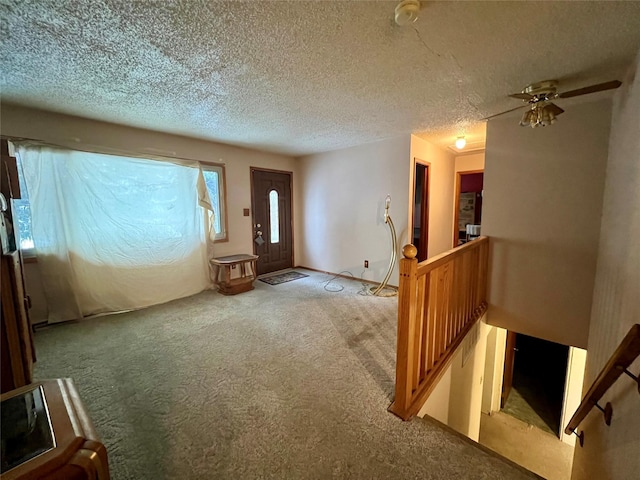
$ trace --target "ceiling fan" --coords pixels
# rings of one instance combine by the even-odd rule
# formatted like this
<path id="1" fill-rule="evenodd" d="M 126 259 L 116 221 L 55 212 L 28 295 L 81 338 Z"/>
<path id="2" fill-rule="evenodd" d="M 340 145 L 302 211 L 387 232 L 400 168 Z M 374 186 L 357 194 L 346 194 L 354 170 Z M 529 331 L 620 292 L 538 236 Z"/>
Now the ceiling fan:
<path id="1" fill-rule="evenodd" d="M 529 126 L 533 128 L 540 126 L 547 126 L 555 123 L 557 116 L 564 112 L 564 110 L 552 102 L 552 100 L 569 98 L 617 88 L 621 86 L 622 82 L 615 80 L 589 86 L 565 92 L 557 93 L 558 82 L 555 80 L 547 80 L 528 85 L 522 92 L 509 95 L 509 97 L 523 100 L 525 104 L 517 107 L 486 118 L 486 120 L 517 110 L 521 108 L 528 107 L 520 122 L 520 126 Z"/>

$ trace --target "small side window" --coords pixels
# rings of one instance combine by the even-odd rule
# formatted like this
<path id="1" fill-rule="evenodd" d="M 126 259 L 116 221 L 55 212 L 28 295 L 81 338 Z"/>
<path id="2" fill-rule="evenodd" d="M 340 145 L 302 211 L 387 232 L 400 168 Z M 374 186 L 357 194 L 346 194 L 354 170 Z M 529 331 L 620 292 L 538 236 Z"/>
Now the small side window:
<path id="1" fill-rule="evenodd" d="M 270 222 L 270 243 L 279 243 L 279 196 L 277 190 L 271 190 L 269 193 L 269 200 Z"/>
<path id="2" fill-rule="evenodd" d="M 31 214 L 29 196 L 25 181 L 21 162 L 19 156 L 16 156 L 19 183 L 20 185 L 20 194 L 21 198 L 17 199 L 12 199 L 12 209 L 14 220 L 14 225 L 17 235 L 17 248 L 20 249 L 25 257 L 35 256 L 35 248 L 32 233 Z"/>
<path id="3" fill-rule="evenodd" d="M 201 164 L 204 178 L 214 210 L 214 219 L 215 241 L 222 241 L 227 240 L 226 202 L 225 181 L 225 175 L 224 166 Z"/>

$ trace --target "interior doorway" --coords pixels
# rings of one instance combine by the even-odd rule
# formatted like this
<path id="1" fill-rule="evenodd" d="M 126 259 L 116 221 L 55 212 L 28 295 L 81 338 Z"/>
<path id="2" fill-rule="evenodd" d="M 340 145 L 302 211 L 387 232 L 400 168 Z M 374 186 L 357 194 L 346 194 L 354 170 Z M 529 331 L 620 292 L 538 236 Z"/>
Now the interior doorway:
<path id="1" fill-rule="evenodd" d="M 260 169 L 252 167 L 251 172 L 253 227 L 253 244 L 254 254 L 259 256 L 256 267 L 258 275 L 293 267 L 293 234 L 292 211 L 292 173 L 272 170 Z"/>
<path id="2" fill-rule="evenodd" d="M 502 411 L 531 425 L 560 437 L 569 353 L 569 347 L 556 343 L 510 331 L 507 335 L 507 344 L 505 352 L 505 361 L 501 405 Z"/>
<path id="3" fill-rule="evenodd" d="M 466 225 L 480 225 L 482 216 L 483 182 L 484 177 L 483 170 L 474 170 L 457 172 L 456 181 L 455 205 L 457 206 L 454 217 L 453 248 L 463 244 L 468 240 L 466 230 Z"/>
<path id="4" fill-rule="evenodd" d="M 428 258 L 428 238 L 429 216 L 430 167 L 429 163 L 419 159 L 415 158 L 414 163 L 413 207 L 412 226 L 412 243 L 417 249 L 417 258 L 420 263 Z"/>

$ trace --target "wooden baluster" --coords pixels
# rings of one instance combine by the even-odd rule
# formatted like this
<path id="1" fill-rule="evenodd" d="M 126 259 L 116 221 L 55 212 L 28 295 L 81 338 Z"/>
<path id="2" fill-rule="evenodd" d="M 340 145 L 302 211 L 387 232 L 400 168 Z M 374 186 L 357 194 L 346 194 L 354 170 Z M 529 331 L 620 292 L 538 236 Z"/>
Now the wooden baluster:
<path id="1" fill-rule="evenodd" d="M 469 320 L 473 319 L 475 314 L 475 310 L 477 305 L 477 281 L 478 251 L 475 247 L 471 252 L 471 260 L 472 264 L 471 277 L 470 287 L 471 305 L 470 315 Z"/>
<path id="2" fill-rule="evenodd" d="M 428 336 L 427 365 L 427 371 L 432 369 L 437 359 L 436 355 L 437 319 L 437 296 L 438 280 L 436 271 L 433 270 L 428 273 L 429 293 L 429 303 L 428 307 L 429 311 L 428 322 Z"/>
<path id="3" fill-rule="evenodd" d="M 438 268 L 432 271 L 432 278 L 435 282 L 435 296 L 434 298 L 435 302 L 433 315 L 434 321 L 434 340 L 433 338 L 434 346 L 434 364 L 437 363 L 440 353 L 440 340 L 441 336 L 440 319 L 442 308 L 442 272 L 440 268 Z"/>
<path id="4" fill-rule="evenodd" d="M 459 331 L 459 324 L 461 315 L 460 311 L 460 307 L 461 293 L 462 295 L 460 280 L 461 282 L 462 264 L 462 256 L 457 256 L 454 260 L 454 271 L 453 294 L 453 324 L 452 331 L 453 335 L 452 338 L 456 337 Z"/>
<path id="5" fill-rule="evenodd" d="M 446 326 L 445 321 L 449 298 L 447 294 L 447 285 L 449 273 L 449 264 L 444 264 L 441 268 L 441 276 L 439 296 L 439 313 L 437 318 L 439 334 L 438 341 L 438 360 L 442 356 L 446 348 Z"/>
<path id="6" fill-rule="evenodd" d="M 471 310 L 471 295 L 470 291 L 471 285 L 470 277 L 471 275 L 471 271 L 473 267 L 470 252 L 465 252 L 464 258 L 465 260 L 464 285 L 465 298 L 464 301 L 464 311 L 463 328 L 467 323 L 469 319 Z"/>
<path id="7" fill-rule="evenodd" d="M 465 261 L 464 255 L 460 255 L 458 259 L 458 264 L 457 271 L 458 269 L 457 280 L 457 308 L 456 331 L 456 336 L 461 329 L 463 321 L 464 315 L 464 296 L 465 298 L 464 285 Z"/>
<path id="8" fill-rule="evenodd" d="M 461 313 L 460 316 L 460 320 L 458 326 L 458 332 L 462 329 L 464 325 L 466 316 L 466 305 L 467 297 L 466 286 L 467 264 L 467 256 L 463 253 L 460 258 L 461 267 L 460 278 L 460 298 L 459 300 Z"/>
<path id="9" fill-rule="evenodd" d="M 454 291 L 454 283 L 456 271 L 455 266 L 455 261 L 451 261 L 449 265 L 449 275 L 447 284 L 448 292 L 447 296 L 448 302 L 446 316 L 447 335 L 446 340 L 446 349 L 450 346 L 454 337 L 454 319 L 455 298 Z"/>
<path id="10" fill-rule="evenodd" d="M 422 314 L 421 346 L 420 355 L 420 381 L 422 381 L 430 367 L 429 362 L 429 338 L 430 318 L 429 314 L 430 294 L 430 276 L 428 272 L 419 279 L 423 282 L 423 294 L 424 296 Z"/>
<path id="11" fill-rule="evenodd" d="M 443 336 L 442 341 L 442 354 L 446 351 L 448 344 L 449 315 L 451 298 L 450 293 L 450 280 L 452 271 L 451 267 L 451 263 L 447 263 L 444 267 L 445 274 L 443 284 L 443 311 L 440 320 L 442 327 Z"/>
<path id="12" fill-rule="evenodd" d="M 470 306 L 470 312 L 469 321 L 473 320 L 475 313 L 476 306 L 477 286 L 477 268 L 478 264 L 477 255 L 477 251 L 474 250 L 471 255 L 471 265 L 472 267 L 470 271 L 470 295 L 471 299 Z"/>
<path id="13" fill-rule="evenodd" d="M 420 380 L 424 375 L 423 350 L 424 348 L 422 344 L 423 331 L 425 327 L 424 305 L 425 301 L 425 276 L 417 277 L 417 293 L 416 299 L 417 303 L 416 314 L 416 321 L 415 334 L 413 338 L 414 344 L 415 365 L 416 366 L 413 372 L 413 382 L 412 386 L 414 391 L 418 387 Z"/>

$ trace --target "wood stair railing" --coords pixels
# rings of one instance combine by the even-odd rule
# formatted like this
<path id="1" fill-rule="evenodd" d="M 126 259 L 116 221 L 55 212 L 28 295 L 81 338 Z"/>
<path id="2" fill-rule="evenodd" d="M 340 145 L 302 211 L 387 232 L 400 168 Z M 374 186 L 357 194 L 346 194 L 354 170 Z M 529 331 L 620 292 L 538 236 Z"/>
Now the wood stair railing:
<path id="1" fill-rule="evenodd" d="M 487 278 L 489 237 L 482 237 L 418 264 L 416 246 L 406 245 L 403 249 L 404 258 L 400 260 L 397 354 L 395 397 L 388 410 L 406 421 L 417 414 L 452 360 L 456 349 L 473 326 L 487 309 Z"/>
<path id="2" fill-rule="evenodd" d="M 640 394 L 640 379 L 628 370 L 631 365 L 640 354 L 640 324 L 635 324 L 631 328 L 602 370 L 589 389 L 565 429 L 566 435 L 574 434 L 579 438 L 580 446 L 584 445 L 584 432 L 577 432 L 577 428 L 591 410 L 595 407 L 603 413 L 606 425 L 611 425 L 613 410 L 611 403 L 607 403 L 604 408 L 599 405 L 599 401 L 606 392 L 623 373 L 632 378 L 638 385 L 638 390 Z"/>

